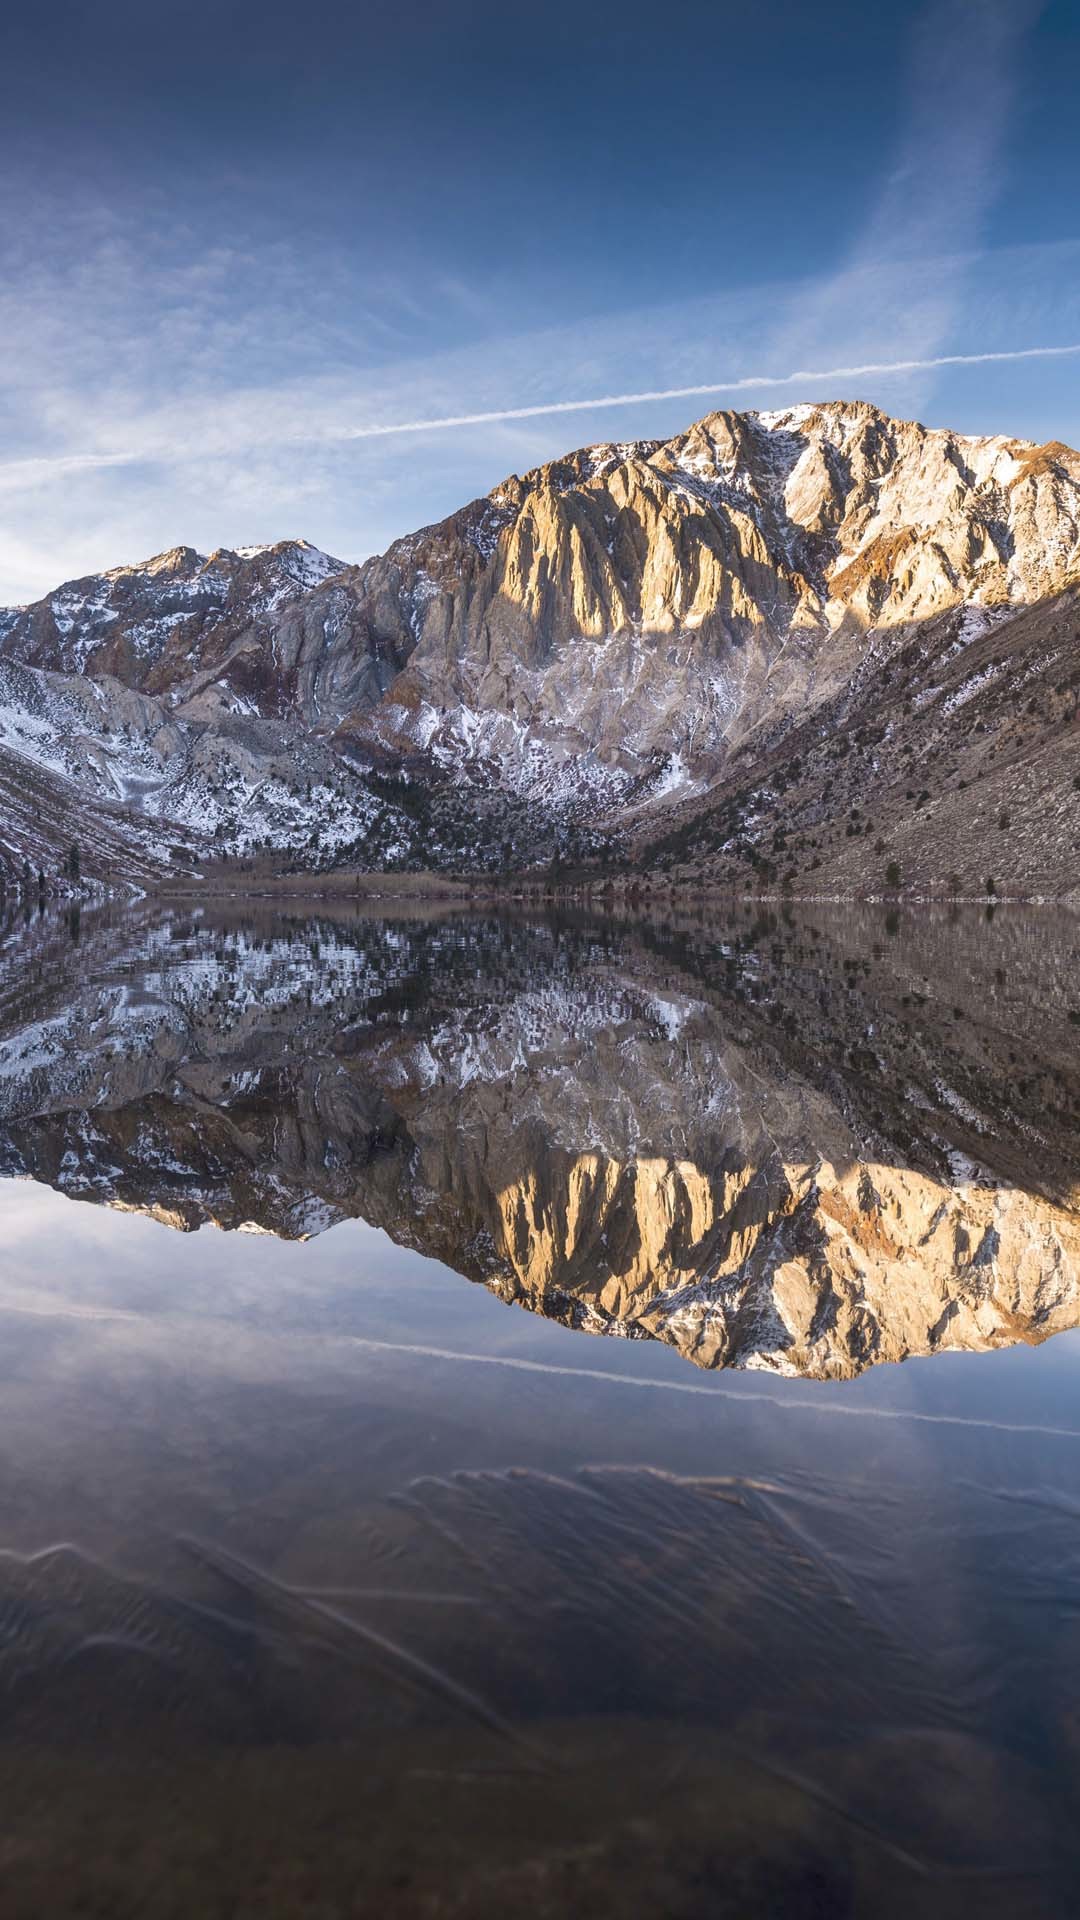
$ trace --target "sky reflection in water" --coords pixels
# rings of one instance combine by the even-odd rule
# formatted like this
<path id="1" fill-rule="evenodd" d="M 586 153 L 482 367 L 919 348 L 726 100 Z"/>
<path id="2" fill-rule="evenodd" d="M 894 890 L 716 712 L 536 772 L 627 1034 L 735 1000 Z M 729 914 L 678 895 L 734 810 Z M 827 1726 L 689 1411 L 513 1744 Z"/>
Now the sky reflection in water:
<path id="1" fill-rule="evenodd" d="M 1066 1914 L 1076 1874 L 1079 1422 L 1075 1414 L 1077 1028 L 1069 1019 L 1076 923 L 1032 915 L 885 920 L 872 911 L 665 929 L 489 922 L 104 921 L 10 940 L 0 987 L 1 1318 L 0 1471 L 0 1768 L 17 1844 L 7 1910 L 74 1912 L 90 1896 L 122 1912 L 506 1913 L 841 1914 Z M 263 1232 L 172 1231 L 209 1217 Z"/>

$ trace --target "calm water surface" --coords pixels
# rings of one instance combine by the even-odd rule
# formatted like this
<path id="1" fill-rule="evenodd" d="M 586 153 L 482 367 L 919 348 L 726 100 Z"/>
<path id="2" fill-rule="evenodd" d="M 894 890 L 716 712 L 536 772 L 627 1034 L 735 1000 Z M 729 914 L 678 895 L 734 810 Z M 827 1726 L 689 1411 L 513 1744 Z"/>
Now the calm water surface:
<path id="1" fill-rule="evenodd" d="M 1080 1849 L 1080 922 L 1045 911 L 914 913 L 806 908 L 655 923 L 163 911 L 11 925 L 0 949 L 0 1793 L 0 1910 L 5 1914 L 424 1916 L 1067 1916 L 1078 1911 Z"/>

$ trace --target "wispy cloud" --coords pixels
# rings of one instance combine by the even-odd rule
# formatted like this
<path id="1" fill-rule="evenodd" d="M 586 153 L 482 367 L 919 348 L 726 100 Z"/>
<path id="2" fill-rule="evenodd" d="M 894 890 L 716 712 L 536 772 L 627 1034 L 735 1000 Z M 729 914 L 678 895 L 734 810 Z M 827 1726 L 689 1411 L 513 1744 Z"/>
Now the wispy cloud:
<path id="1" fill-rule="evenodd" d="M 76 188 L 59 200 L 34 181 L 0 181 L 0 488 L 0 601 L 31 597 L 77 570 L 133 559 L 181 540 L 204 546 L 303 532 L 345 557 L 359 557 L 490 486 L 513 466 L 521 471 L 564 450 L 563 417 L 588 416 L 588 437 L 667 434 L 686 424 L 697 401 L 860 395 L 909 414 L 940 419 L 942 394 L 985 395 L 985 408 L 951 424 L 1025 433 L 1030 415 L 1008 402 L 1076 354 L 1080 335 L 1080 246 L 1066 244 L 990 254 L 982 246 L 986 214 L 1001 186 L 1018 54 L 1039 0 L 932 0 L 913 25 L 898 105 L 884 82 L 881 174 L 835 272 L 836 237 L 823 234 L 819 274 L 754 281 L 751 261 L 719 290 L 681 285 L 665 298 L 589 311 L 589 295 L 540 326 L 496 266 L 455 277 L 444 260 L 390 272 L 314 228 L 183 227 L 147 186 L 119 204 L 99 204 Z M 1055 396 L 1054 432 L 1068 438 L 1080 428 L 1066 391 Z M 963 384 L 963 370 L 996 367 L 1001 381 Z M 716 285 L 719 267 L 702 246 L 703 271 Z"/>
<path id="2" fill-rule="evenodd" d="M 939 366 L 937 355 L 955 328 L 964 285 L 983 235 L 985 218 L 1000 193 L 1022 42 L 1044 8 L 1045 0 L 930 0 L 914 18 L 901 94 L 900 122 L 891 147 L 885 147 L 880 180 L 838 271 L 821 281 L 810 297 L 783 313 L 768 346 L 783 361 L 823 352 L 836 340 L 882 344 L 885 334 L 895 354 L 924 359 L 926 372 Z M 888 305 L 865 302 L 862 297 L 867 273 L 891 274 L 894 295 Z M 919 270 L 928 260 L 938 263 L 933 276 Z"/>
<path id="3" fill-rule="evenodd" d="M 1074 343 L 875 361 L 774 374 L 753 374 L 687 385 L 546 401 L 463 413 L 371 424 L 342 424 L 309 431 L 269 433 L 258 440 L 259 445 L 295 446 L 344 444 L 354 441 L 418 434 L 545 417 L 764 390 L 803 389 L 852 380 L 989 364 L 1051 359 L 1080 355 L 1080 344 Z M 0 486 L 26 487 L 64 475 L 167 459 L 181 460 L 205 457 L 205 445 L 155 447 L 152 439 L 138 449 L 32 458 L 0 463 Z M 242 442 L 232 442 L 237 455 L 249 450 Z"/>

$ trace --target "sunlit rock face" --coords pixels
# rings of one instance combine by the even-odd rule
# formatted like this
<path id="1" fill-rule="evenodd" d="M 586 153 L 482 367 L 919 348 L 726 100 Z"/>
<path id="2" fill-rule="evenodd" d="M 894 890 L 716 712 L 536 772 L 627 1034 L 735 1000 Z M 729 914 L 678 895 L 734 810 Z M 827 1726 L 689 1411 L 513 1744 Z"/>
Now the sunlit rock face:
<path id="1" fill-rule="evenodd" d="M 1079 817 L 1070 767 L 1077 667 L 1075 605 L 1080 563 L 1080 456 L 1063 445 L 968 437 L 893 419 L 866 403 L 839 402 L 764 413 L 715 412 L 672 440 L 593 445 L 518 477 L 360 566 L 345 566 L 302 541 L 202 556 L 187 547 L 63 586 L 32 607 L 0 612 L 0 804 L 33 862 L 55 863 L 56 839 L 34 828 L 60 779 L 95 803 L 87 828 L 101 870 L 161 871 L 178 839 L 187 853 L 284 851 L 302 866 L 527 868 L 560 848 L 586 860 L 603 848 L 644 864 L 681 859 L 729 880 L 749 851 L 767 859 L 775 832 L 800 836 L 796 872 L 835 871 L 860 891 L 885 872 L 847 832 L 850 802 L 871 800 L 911 873 L 944 882 L 957 858 L 969 892 L 991 872 L 1054 893 L 1067 890 Z M 11 755 L 43 786 L 32 818 L 19 821 Z M 711 809 L 705 827 L 667 844 L 678 806 Z M 1002 811 L 1029 839 L 999 840 L 994 829 Z M 926 790 L 914 842 L 910 801 Z"/>
<path id="2" fill-rule="evenodd" d="M 892 420 L 869 405 L 840 403 L 771 414 L 718 412 L 669 442 L 595 446 L 506 483 L 472 511 L 397 546 L 356 576 L 357 610 L 378 609 L 369 629 L 409 661 L 382 701 L 403 730 L 453 726 L 453 712 L 466 705 L 500 745 L 507 719 L 578 739 L 608 762 L 633 764 L 657 750 L 721 756 L 777 706 L 793 699 L 818 704 L 864 660 L 868 632 L 921 623 L 963 604 L 1008 611 L 1061 590 L 1080 566 L 1080 458 L 1063 448 L 1037 448 L 1004 439 L 972 439 Z"/>
<path id="3" fill-rule="evenodd" d="M 1069 915 L 891 916 L 868 909 L 845 917 L 738 917 L 719 929 L 498 921 L 222 919 L 91 923 L 73 948 L 62 929 L 11 959 L 0 984 L 0 1165 L 88 1200 L 149 1213 L 170 1227 L 218 1226 L 301 1239 L 358 1216 L 526 1308 L 591 1332 L 662 1339 L 699 1365 L 757 1367 L 828 1379 L 917 1353 L 1035 1341 L 1080 1322 L 1080 1032 L 1066 998 L 1079 935 Z"/>
<path id="4" fill-rule="evenodd" d="M 764 1204 L 732 1205 L 725 1183 L 716 1192 L 698 1169 L 649 1162 L 605 1170 L 608 1190 L 627 1184 L 625 1196 L 581 1204 L 596 1165 L 573 1167 L 567 1186 L 537 1208 L 535 1176 L 523 1191 L 503 1196 L 505 1255 L 514 1272 L 505 1294 L 544 1311 L 563 1298 L 573 1323 L 660 1337 L 702 1365 L 745 1365 L 822 1377 L 850 1374 L 873 1362 L 951 1347 L 976 1349 L 1043 1335 L 1077 1323 L 1080 1243 L 1075 1223 L 1063 1224 L 1053 1209 L 1027 1195 L 947 1188 L 924 1177 L 860 1165 L 844 1175 L 825 1162 L 813 1170 L 775 1166 L 776 1191 Z M 693 1219 L 694 1190 L 703 1211 Z"/>
<path id="5" fill-rule="evenodd" d="M 500 485 L 437 525 L 412 534 L 361 567 L 348 566 L 300 540 L 203 556 L 185 547 L 62 586 L 31 607 L 0 615 L 4 655 L 58 673 L 109 676 L 184 708 L 217 683 L 249 697 L 266 717 L 297 709 L 321 730 L 390 693 L 406 704 L 426 693 L 507 711 L 500 674 L 505 665 L 546 675 L 560 647 L 577 646 L 596 671 L 595 644 L 627 633 L 699 635 L 696 651 L 715 658 L 756 638 L 764 648 L 795 633 L 824 640 L 847 621 L 862 629 L 923 621 L 959 604 L 1017 608 L 1060 590 L 1080 568 L 1080 456 L 1058 442 L 1041 447 L 1001 436 L 978 438 L 895 420 L 866 403 L 837 402 L 772 412 L 715 412 L 671 440 L 592 445 Z M 530 708 L 544 689 L 523 682 L 519 691 Z"/>

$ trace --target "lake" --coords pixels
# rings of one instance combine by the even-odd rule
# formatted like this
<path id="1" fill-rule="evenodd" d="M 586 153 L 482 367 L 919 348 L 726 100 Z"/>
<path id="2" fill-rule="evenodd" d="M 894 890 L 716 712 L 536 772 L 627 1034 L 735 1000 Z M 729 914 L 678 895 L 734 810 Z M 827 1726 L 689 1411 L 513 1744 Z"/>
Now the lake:
<path id="1" fill-rule="evenodd" d="M 731 905 L 632 920 L 560 909 L 546 915 L 148 903 L 9 923 L 0 946 L 0 1766 L 3 1915 L 542 1917 L 1066 1916 L 1075 1913 L 1080 1852 L 1080 921 L 1051 909 Z"/>

